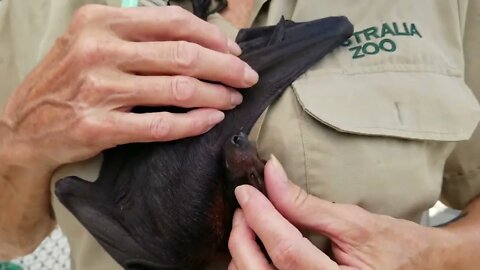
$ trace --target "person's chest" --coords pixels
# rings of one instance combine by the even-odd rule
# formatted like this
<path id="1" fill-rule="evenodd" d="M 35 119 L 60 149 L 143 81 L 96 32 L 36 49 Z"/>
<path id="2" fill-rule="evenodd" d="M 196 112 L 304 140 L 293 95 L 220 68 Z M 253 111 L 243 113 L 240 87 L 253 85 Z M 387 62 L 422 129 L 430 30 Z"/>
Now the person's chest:
<path id="1" fill-rule="evenodd" d="M 276 23 L 282 16 L 295 21 L 305 21 L 331 16 L 347 16 L 355 26 L 355 33 L 344 45 L 298 79 L 287 93 L 265 113 L 252 136 L 258 143 L 261 154 L 265 157 L 274 152 L 284 164 L 292 178 L 315 195 L 335 201 L 359 204 L 372 211 L 404 218 L 415 219 L 438 199 L 442 184 L 443 165 L 453 146 L 452 142 L 469 139 L 478 121 L 478 104 L 463 80 L 464 65 L 463 52 L 463 27 L 467 1 L 356 1 L 300 0 L 296 1 L 272 0 L 266 2 L 253 24 L 257 26 Z"/>

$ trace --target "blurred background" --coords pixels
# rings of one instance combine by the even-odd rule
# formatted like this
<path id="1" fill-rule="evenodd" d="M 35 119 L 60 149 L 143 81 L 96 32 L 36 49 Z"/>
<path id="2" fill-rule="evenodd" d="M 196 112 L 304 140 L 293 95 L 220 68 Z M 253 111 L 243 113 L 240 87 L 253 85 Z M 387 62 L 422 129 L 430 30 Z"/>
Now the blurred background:
<path id="1" fill-rule="evenodd" d="M 56 228 L 52 233 L 35 251 L 35 252 L 29 255 L 7 263 L 7 262 L 0 263 L 0 270 L 70 270 L 70 257 L 69 259 L 70 249 L 67 239 L 63 235 L 60 229 Z"/>

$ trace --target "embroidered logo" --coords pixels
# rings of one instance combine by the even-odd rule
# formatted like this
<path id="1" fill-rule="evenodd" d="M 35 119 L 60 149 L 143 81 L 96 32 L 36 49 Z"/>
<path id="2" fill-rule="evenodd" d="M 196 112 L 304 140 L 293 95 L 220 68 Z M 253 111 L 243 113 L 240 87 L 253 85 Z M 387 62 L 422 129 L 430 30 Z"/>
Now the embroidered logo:
<path id="1" fill-rule="evenodd" d="M 397 49 L 397 43 L 391 38 L 397 36 L 405 36 L 413 38 L 421 38 L 423 37 L 419 31 L 415 23 L 398 23 L 394 22 L 392 23 L 383 23 L 382 27 L 373 26 L 354 33 L 348 40 L 344 42 L 343 46 L 348 47 L 348 50 L 352 52 L 352 58 L 357 59 L 378 54 L 382 52 L 394 53 Z"/>

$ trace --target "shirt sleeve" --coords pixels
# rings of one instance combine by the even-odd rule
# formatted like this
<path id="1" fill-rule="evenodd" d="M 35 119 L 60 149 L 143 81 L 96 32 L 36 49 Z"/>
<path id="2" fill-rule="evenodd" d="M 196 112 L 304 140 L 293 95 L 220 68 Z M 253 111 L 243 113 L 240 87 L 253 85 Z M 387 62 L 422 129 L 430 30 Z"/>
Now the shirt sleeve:
<path id="1" fill-rule="evenodd" d="M 480 129 L 478 126 L 471 139 L 467 141 L 459 142 L 451 155 L 447 161 L 445 168 L 444 180 L 442 190 L 442 201 L 451 207 L 458 209 L 463 209 L 472 200 L 480 194 Z M 465 19 L 464 38 L 465 76 L 465 81 L 479 101 L 480 99 L 480 53 L 479 49 L 480 41 L 480 0 L 469 0 Z"/>
<path id="2" fill-rule="evenodd" d="M 15 62 L 17 50 L 14 50 L 13 30 L 11 24 L 10 14 L 11 6 L 8 0 L 0 1 L 0 113 L 1 113 L 8 97 L 15 87 L 19 82 L 18 69 Z"/>

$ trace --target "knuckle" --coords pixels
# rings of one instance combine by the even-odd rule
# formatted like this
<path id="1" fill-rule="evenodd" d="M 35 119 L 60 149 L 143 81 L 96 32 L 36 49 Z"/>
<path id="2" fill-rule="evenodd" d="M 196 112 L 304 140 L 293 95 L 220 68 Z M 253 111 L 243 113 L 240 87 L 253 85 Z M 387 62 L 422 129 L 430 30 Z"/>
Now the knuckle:
<path id="1" fill-rule="evenodd" d="M 197 84 L 194 79 L 193 79 L 186 77 L 180 76 L 176 76 L 172 81 L 172 95 L 175 101 L 179 102 L 183 102 L 189 100 L 193 98 L 197 89 Z"/>
<path id="2" fill-rule="evenodd" d="M 376 221 L 373 215 L 369 214 L 362 208 L 356 205 L 342 205 L 343 209 L 343 215 L 347 216 L 352 217 L 345 221 L 347 225 L 346 227 L 350 228 L 348 234 L 350 235 L 350 239 L 358 243 L 365 243 L 369 241 L 373 236 L 374 232 L 378 227 L 375 225 Z"/>
<path id="3" fill-rule="evenodd" d="M 295 204 L 293 204 L 295 208 L 293 209 L 299 209 L 305 206 L 311 195 L 306 192 L 306 191 L 299 187 L 295 187 L 296 191 L 296 195 L 293 202 Z"/>
<path id="4" fill-rule="evenodd" d="M 217 41 L 220 45 L 225 46 L 227 45 L 227 37 L 221 29 L 217 26 L 213 26 L 212 30 L 210 32 L 210 36 L 212 39 L 213 40 Z"/>
<path id="5" fill-rule="evenodd" d="M 104 59 L 104 49 L 101 45 L 100 41 L 94 38 L 82 36 L 79 36 L 76 40 L 70 52 L 72 59 L 76 65 L 92 66 L 100 62 Z"/>
<path id="6" fill-rule="evenodd" d="M 176 25 L 183 26 L 189 23 L 191 19 L 191 14 L 184 9 L 178 6 L 169 6 L 164 8 L 164 9 L 170 17 L 170 22 Z"/>
<path id="7" fill-rule="evenodd" d="M 215 104 L 219 104 L 216 106 L 223 108 L 230 109 L 235 107 L 239 105 L 236 103 L 234 104 L 232 99 L 233 95 L 234 95 L 238 94 L 234 91 L 236 90 L 229 89 L 223 86 L 220 86 L 218 93 L 218 100 L 215 100 Z M 241 98 L 243 102 L 243 95 L 241 95 Z"/>
<path id="8" fill-rule="evenodd" d="M 77 140 L 83 142 L 87 144 L 90 144 L 98 139 L 101 134 L 99 123 L 90 117 L 84 117 L 79 123 L 73 130 L 73 134 L 74 138 L 77 138 Z"/>
<path id="9" fill-rule="evenodd" d="M 385 232 L 392 230 L 392 224 L 397 223 L 397 224 L 404 223 L 402 224 L 407 224 L 411 222 L 412 221 L 402 220 L 397 220 L 394 218 L 390 216 L 384 215 L 378 215 L 371 219 L 370 224 L 366 225 L 375 228 L 371 231 L 375 231 L 381 235 Z"/>
<path id="10" fill-rule="evenodd" d="M 236 57 L 232 55 L 226 55 L 227 58 L 228 56 L 227 63 L 229 67 L 230 74 L 229 75 L 236 78 L 242 78 L 244 73 L 245 67 L 245 63 L 244 63 Z"/>
<path id="11" fill-rule="evenodd" d="M 107 7 L 105 7 L 101 5 L 89 4 L 81 7 L 76 11 L 71 22 L 70 26 L 70 30 L 71 32 L 75 32 L 81 29 L 99 17 L 99 14 L 103 13 L 106 8 Z"/>
<path id="12" fill-rule="evenodd" d="M 105 79 L 103 75 L 98 71 L 85 73 L 81 78 L 77 92 L 77 99 L 88 104 L 93 105 L 108 101 L 114 100 L 118 93 L 117 89 L 112 85 L 108 79 Z"/>
<path id="13" fill-rule="evenodd" d="M 97 96 L 99 91 L 103 88 L 101 80 L 94 72 L 90 72 L 83 75 L 80 80 L 80 85 L 78 88 L 78 93 L 82 95 L 87 95 L 92 97 Z"/>
<path id="14" fill-rule="evenodd" d="M 186 71 L 192 71 L 195 67 L 197 63 L 199 56 L 199 49 L 198 45 L 184 41 L 178 41 L 174 47 L 173 57 L 175 65 L 180 69 Z"/>
<path id="15" fill-rule="evenodd" d="M 150 123 L 148 128 L 151 135 L 153 139 L 158 140 L 166 140 L 170 132 L 171 127 L 169 122 L 168 121 L 168 113 L 159 113 L 157 117 L 153 120 Z"/>
<path id="16" fill-rule="evenodd" d="M 270 255 L 276 267 L 280 269 L 296 269 L 298 262 L 298 251 L 297 246 L 294 241 L 288 240 L 284 240 L 279 242 L 277 246 L 273 249 Z"/>
<path id="17" fill-rule="evenodd" d="M 354 241 L 358 243 L 368 243 L 372 236 L 373 235 L 369 227 L 368 229 L 366 224 L 362 224 L 358 226 L 351 226 L 355 229 L 350 232 L 352 233 L 351 238 Z"/>

